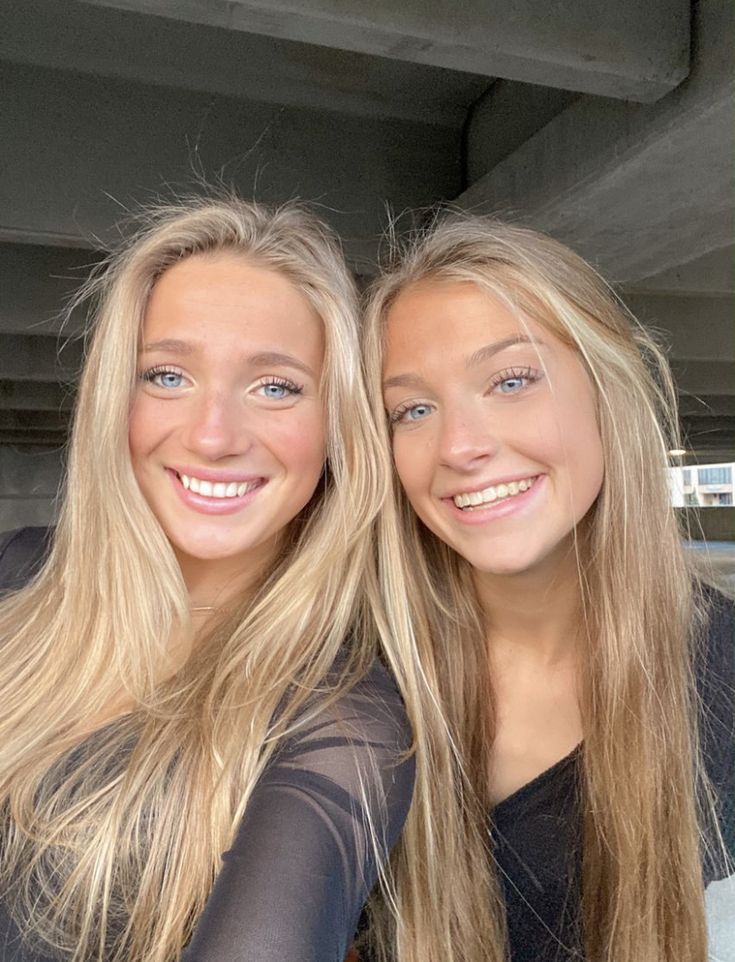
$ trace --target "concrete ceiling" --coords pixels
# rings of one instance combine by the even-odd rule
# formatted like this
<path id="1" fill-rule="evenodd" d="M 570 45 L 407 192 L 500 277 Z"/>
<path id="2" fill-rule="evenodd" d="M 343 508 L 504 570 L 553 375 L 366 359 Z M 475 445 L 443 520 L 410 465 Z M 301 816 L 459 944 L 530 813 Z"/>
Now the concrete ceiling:
<path id="1" fill-rule="evenodd" d="M 685 0 L 561 0 L 515 0 L 511 5 L 472 0 L 457 6 L 422 0 L 366 3 L 355 0 L 0 0 L 0 135 L 0 445 L 59 445 L 66 433 L 80 348 L 72 342 L 59 354 L 60 311 L 101 248 L 114 243 L 129 212 L 142 202 L 194 188 L 201 178 L 235 185 L 243 194 L 272 202 L 296 196 L 316 203 L 342 236 L 348 256 L 358 274 L 373 274 L 387 206 L 397 211 L 449 200 L 467 208 L 500 212 L 547 230 L 587 256 L 620 288 L 628 304 L 668 342 L 682 393 L 684 427 L 700 461 L 735 456 L 735 289 L 732 228 L 735 209 L 731 131 L 735 92 L 732 43 L 735 9 L 729 0 L 700 0 L 691 9 Z M 62 343 L 81 327 L 77 316 L 63 332 Z"/>

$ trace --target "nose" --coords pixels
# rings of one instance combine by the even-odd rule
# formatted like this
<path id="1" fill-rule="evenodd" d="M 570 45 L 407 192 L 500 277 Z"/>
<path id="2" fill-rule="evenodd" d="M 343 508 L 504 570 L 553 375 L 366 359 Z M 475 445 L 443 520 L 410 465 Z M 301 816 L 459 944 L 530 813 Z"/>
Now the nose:
<path id="1" fill-rule="evenodd" d="M 248 427 L 246 413 L 236 399 L 222 392 L 211 392 L 202 395 L 194 402 L 188 413 L 188 421 L 185 428 L 185 445 L 192 453 L 203 459 L 214 461 L 227 457 L 242 454 L 252 445 L 252 437 Z"/>
<path id="2" fill-rule="evenodd" d="M 439 459 L 443 465 L 456 471 L 469 472 L 497 454 L 500 444 L 498 433 L 487 410 L 475 404 L 458 404 L 445 407 L 441 417 L 441 427 L 439 441 Z"/>

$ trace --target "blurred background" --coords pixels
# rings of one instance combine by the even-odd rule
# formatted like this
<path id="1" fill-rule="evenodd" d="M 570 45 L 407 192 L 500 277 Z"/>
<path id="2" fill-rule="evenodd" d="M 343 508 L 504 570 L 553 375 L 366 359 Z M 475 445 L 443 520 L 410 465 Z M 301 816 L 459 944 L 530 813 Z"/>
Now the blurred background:
<path id="1" fill-rule="evenodd" d="M 103 251 L 116 243 L 137 205 L 195 189 L 201 181 L 234 185 L 243 194 L 270 203 L 297 197 L 316 204 L 341 235 L 353 270 L 363 284 L 374 274 L 386 215 L 447 200 L 471 210 L 497 213 L 552 233 L 598 266 L 642 322 L 657 330 L 668 347 L 679 388 L 686 448 L 671 454 L 672 499 L 689 518 L 694 543 L 735 586 L 735 327 L 733 115 L 735 99 L 732 41 L 735 7 L 729 0 L 558 0 L 516 0 L 512 3 L 329 0 L 0 0 L 0 530 L 52 521 L 81 352 L 82 315 L 60 328 L 64 304 Z"/>

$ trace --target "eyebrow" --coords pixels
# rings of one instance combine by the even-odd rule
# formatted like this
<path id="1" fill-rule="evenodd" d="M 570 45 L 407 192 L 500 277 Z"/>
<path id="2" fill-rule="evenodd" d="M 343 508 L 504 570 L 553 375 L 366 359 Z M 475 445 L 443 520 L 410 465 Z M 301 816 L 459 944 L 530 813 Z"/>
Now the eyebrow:
<path id="1" fill-rule="evenodd" d="M 468 368 L 476 366 L 490 359 L 507 348 L 519 344 L 531 344 L 535 347 L 540 347 L 545 346 L 544 342 L 537 338 L 532 338 L 525 334 L 518 333 L 505 338 L 480 348 L 469 357 L 466 362 L 466 367 Z"/>
<path id="2" fill-rule="evenodd" d="M 298 358 L 290 354 L 286 353 L 270 351 L 265 351 L 247 356 L 247 361 L 255 366 L 287 366 L 298 370 L 310 377 L 314 378 L 315 374 L 310 367 Z"/>
<path id="3" fill-rule="evenodd" d="M 300 371 L 314 379 L 315 375 L 311 368 L 298 358 L 290 354 L 276 351 L 264 351 L 246 356 L 244 360 L 252 366 L 287 366 Z M 188 356 L 196 351 L 196 347 L 189 342 L 176 339 L 164 339 L 143 344 L 143 353 L 156 352 L 165 352 Z"/>
<path id="4" fill-rule="evenodd" d="M 147 343 L 143 345 L 142 349 L 145 353 L 161 351 L 187 355 L 191 354 L 194 350 L 193 346 L 187 342 L 175 339 L 164 339 Z"/>
<path id="5" fill-rule="evenodd" d="M 518 333 L 491 343 L 480 348 L 468 357 L 464 365 L 469 369 L 487 361 L 507 348 L 519 344 L 532 344 L 536 347 L 545 347 L 544 342 L 537 338 L 532 338 L 527 335 Z M 384 389 L 395 387 L 415 387 L 423 385 L 423 381 L 417 374 L 408 373 L 386 378 L 383 383 Z"/>

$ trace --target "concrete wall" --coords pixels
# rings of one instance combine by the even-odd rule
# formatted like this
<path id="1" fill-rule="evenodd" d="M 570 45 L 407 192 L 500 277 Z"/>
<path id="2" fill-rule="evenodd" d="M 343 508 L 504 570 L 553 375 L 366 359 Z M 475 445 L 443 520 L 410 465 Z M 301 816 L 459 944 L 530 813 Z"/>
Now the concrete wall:
<path id="1" fill-rule="evenodd" d="M 0 63 L 0 124 L 14 133 L 3 145 L 3 175 L 0 179 L 0 240 L 92 248 L 117 238 L 111 227 L 147 201 L 196 188 L 196 177 L 236 186 L 243 195 L 274 204 L 293 198 L 315 202 L 343 238 L 346 251 L 356 268 L 373 269 L 377 240 L 384 226 L 386 204 L 401 209 L 429 204 L 438 198 L 454 196 L 461 188 L 460 132 L 450 128 L 389 119 L 350 116 L 331 111 L 264 104 L 110 78 L 98 78 L 68 72 Z"/>
<path id="2" fill-rule="evenodd" d="M 0 446 L 0 532 L 30 525 L 44 525 L 53 523 L 56 516 L 55 500 L 63 474 L 61 451 L 28 446 L 18 447 Z"/>

